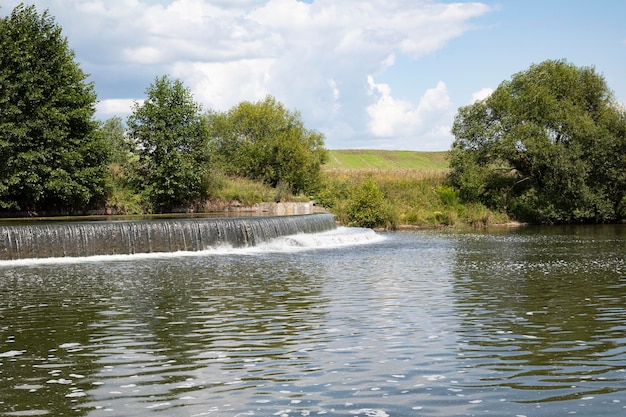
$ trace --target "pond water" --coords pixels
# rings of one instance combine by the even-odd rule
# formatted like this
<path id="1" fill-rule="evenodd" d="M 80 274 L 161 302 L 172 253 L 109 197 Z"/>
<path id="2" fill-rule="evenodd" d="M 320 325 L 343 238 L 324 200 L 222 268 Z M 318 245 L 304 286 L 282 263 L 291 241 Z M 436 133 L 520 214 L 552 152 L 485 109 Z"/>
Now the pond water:
<path id="1" fill-rule="evenodd" d="M 417 231 L 376 234 L 368 229 L 339 229 L 321 234 L 284 238 L 257 248 L 212 250 L 206 252 L 0 262 L 0 416 L 315 416 L 613 416 L 626 414 L 626 225 L 582 227 L 530 227 L 482 232 Z"/>

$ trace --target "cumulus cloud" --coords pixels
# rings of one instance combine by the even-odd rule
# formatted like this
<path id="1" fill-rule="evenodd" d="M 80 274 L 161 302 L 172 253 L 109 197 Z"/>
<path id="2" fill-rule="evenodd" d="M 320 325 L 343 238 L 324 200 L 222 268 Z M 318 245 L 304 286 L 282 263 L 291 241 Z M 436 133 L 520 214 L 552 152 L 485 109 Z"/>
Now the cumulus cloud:
<path id="1" fill-rule="evenodd" d="M 400 131 L 413 130 L 421 124 L 418 108 L 413 106 L 410 102 L 404 100 L 394 99 L 391 94 L 391 88 L 386 84 L 376 84 L 370 75 L 368 82 L 371 94 L 377 97 L 375 102 L 371 104 L 367 107 L 367 112 L 370 118 L 368 125 L 370 132 L 375 136 L 392 136 L 397 135 Z"/>
<path id="2" fill-rule="evenodd" d="M 482 100 L 486 98 L 493 93 L 494 90 L 491 88 L 484 88 L 472 94 L 471 103 L 474 103 L 478 101 Z"/>
<path id="3" fill-rule="evenodd" d="M 409 149 L 422 148 L 427 147 L 434 150 L 437 146 L 441 150 L 442 143 L 449 135 L 450 127 L 444 120 L 454 111 L 445 84 L 441 81 L 433 88 L 428 89 L 420 99 L 418 103 L 413 103 L 407 100 L 393 98 L 390 86 L 383 83 L 377 84 L 371 75 L 368 80 L 371 95 L 375 97 L 375 101 L 366 108 L 369 116 L 368 128 L 370 134 L 377 138 L 387 138 L 387 141 L 379 141 L 379 146 Z M 423 143 L 427 141 L 432 144 Z M 392 142 L 388 138 L 393 138 Z"/>
<path id="4" fill-rule="evenodd" d="M 243 100 L 256 101 L 270 93 L 267 87 L 274 61 L 273 59 L 242 59 L 242 60 L 218 62 L 186 62 L 176 63 L 171 70 L 171 76 L 184 80 L 186 84 L 192 86 L 194 98 L 208 108 L 224 110 L 236 105 Z"/>
<path id="5" fill-rule="evenodd" d="M 421 98 L 395 98 L 389 85 L 375 82 L 375 77 L 396 64 L 397 56 L 403 55 L 415 60 L 441 48 L 449 41 L 472 29 L 472 20 L 489 12 L 489 6 L 476 2 L 449 3 L 426 0 L 315 0 L 307 3 L 293 0 L 34 0 L 39 12 L 48 9 L 62 27 L 83 68 L 91 74 L 100 98 L 99 113 L 107 115 L 116 110 L 122 111 L 130 99 L 141 99 L 145 90 L 157 76 L 168 74 L 181 79 L 206 108 L 225 110 L 243 100 L 260 100 L 267 94 L 273 95 L 288 107 L 300 111 L 307 126 L 326 133 L 328 148 L 355 147 L 372 137 L 374 146 L 384 139 L 393 148 L 395 134 L 406 138 L 422 136 L 425 141 L 440 137 L 442 119 L 449 118 L 450 101 L 443 81 L 425 92 Z M 6 14 L 22 0 L 4 0 L 0 14 Z"/>
<path id="6" fill-rule="evenodd" d="M 131 112 L 135 102 L 141 103 L 141 101 L 130 99 L 106 99 L 98 102 L 96 106 L 96 111 L 107 118 L 117 116 L 122 117 L 127 115 Z"/>

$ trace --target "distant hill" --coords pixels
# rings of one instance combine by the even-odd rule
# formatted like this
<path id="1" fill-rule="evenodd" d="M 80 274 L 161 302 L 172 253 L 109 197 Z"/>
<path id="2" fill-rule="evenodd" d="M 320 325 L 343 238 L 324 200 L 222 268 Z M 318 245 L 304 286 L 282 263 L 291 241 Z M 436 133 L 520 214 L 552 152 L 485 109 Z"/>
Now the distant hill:
<path id="1" fill-rule="evenodd" d="M 378 150 L 329 150 L 329 160 L 322 168 L 329 170 L 409 170 L 432 171 L 444 171 L 448 170 L 448 163 L 446 159 L 447 152 L 394 151 Z"/>

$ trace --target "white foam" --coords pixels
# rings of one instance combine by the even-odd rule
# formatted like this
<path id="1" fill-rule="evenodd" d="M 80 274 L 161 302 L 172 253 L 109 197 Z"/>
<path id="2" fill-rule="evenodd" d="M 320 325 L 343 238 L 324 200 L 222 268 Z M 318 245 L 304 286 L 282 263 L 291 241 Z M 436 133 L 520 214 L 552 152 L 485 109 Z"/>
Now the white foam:
<path id="1" fill-rule="evenodd" d="M 328 249 L 373 243 L 384 240 L 384 237 L 376 233 L 372 229 L 348 227 L 339 227 L 336 229 L 319 233 L 306 233 L 281 237 L 261 244 L 255 247 L 247 248 L 251 251 L 274 252 L 290 252 L 302 250 L 323 249 Z"/>
<path id="2" fill-rule="evenodd" d="M 351 412 L 351 414 L 356 415 L 363 415 L 367 417 L 389 417 L 389 414 L 382 410 L 374 409 L 358 409 L 360 410 L 355 410 Z"/>

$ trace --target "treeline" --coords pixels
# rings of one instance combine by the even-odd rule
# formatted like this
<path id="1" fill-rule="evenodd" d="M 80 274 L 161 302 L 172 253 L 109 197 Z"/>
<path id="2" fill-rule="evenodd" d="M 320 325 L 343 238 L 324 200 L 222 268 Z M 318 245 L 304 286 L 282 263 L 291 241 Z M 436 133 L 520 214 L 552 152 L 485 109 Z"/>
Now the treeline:
<path id="1" fill-rule="evenodd" d="M 5 213 L 38 214 L 46 213 L 71 214 L 107 209 L 114 212 L 165 212 L 180 206 L 198 204 L 220 192 L 227 178 L 247 179 L 281 190 L 275 198 L 314 191 L 320 185 L 320 168 L 326 158 L 323 135 L 305 127 L 298 112 L 290 111 L 270 95 L 260 102 L 243 102 L 226 112 L 204 111 L 181 81 L 165 76 L 158 77 L 146 90 L 146 101 L 136 104 L 127 120 L 114 118 L 102 123 L 94 119 L 97 100 L 93 85 L 76 62 L 61 29 L 47 11 L 40 15 L 33 6 L 19 5 L 6 17 L 0 20 L 0 211 Z"/>
<path id="2" fill-rule="evenodd" d="M 626 108 L 615 99 L 603 76 L 592 67 L 577 67 L 563 60 L 550 60 L 533 65 L 502 82 L 488 98 L 460 108 L 451 129 L 455 139 L 448 157 L 450 172 L 446 177 L 428 178 L 338 176 L 321 170 L 327 156 L 322 133 L 305 128 L 299 112 L 290 111 L 270 95 L 259 102 L 243 102 L 225 112 L 203 110 L 180 80 L 160 76 L 146 89 L 146 101 L 136 103 L 128 120 L 114 118 L 102 123 L 94 119 L 96 99 L 94 86 L 80 68 L 53 18 L 46 12 L 39 15 L 34 8 L 21 5 L 0 21 L 0 214 L 83 213 L 94 209 L 120 213 L 166 212 L 183 207 L 199 206 L 217 198 L 254 202 L 290 198 L 299 194 L 315 198 L 346 224 L 374 227 L 467 223 L 482 225 L 495 221 L 515 220 L 546 223 L 617 222 L 626 220 Z"/>

